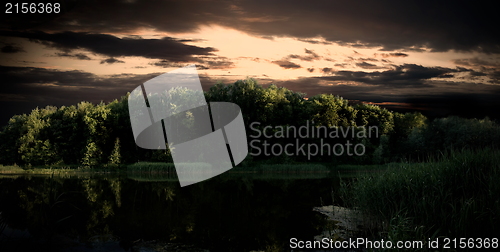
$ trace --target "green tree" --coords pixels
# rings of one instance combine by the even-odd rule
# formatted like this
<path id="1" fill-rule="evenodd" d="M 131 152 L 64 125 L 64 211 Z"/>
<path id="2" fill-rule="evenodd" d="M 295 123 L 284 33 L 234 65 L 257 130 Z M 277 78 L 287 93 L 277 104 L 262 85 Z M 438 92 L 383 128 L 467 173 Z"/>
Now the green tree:
<path id="1" fill-rule="evenodd" d="M 3 164 L 20 164 L 20 155 L 18 151 L 20 142 L 19 143 L 19 139 L 22 135 L 23 128 L 28 118 L 28 115 L 25 114 L 21 115 L 16 115 L 11 118 L 8 123 L 3 129 L 0 133 L 0 153 L 3 153 L 0 156 L 0 162 Z"/>
<path id="2" fill-rule="evenodd" d="M 46 165 L 54 163 L 59 158 L 48 138 L 47 132 L 49 131 L 51 121 L 49 116 L 57 110 L 55 107 L 48 107 L 44 109 L 37 108 L 29 114 L 26 121 L 22 127 L 18 150 L 20 157 L 22 163 L 30 166 L 33 165 Z"/>
<path id="3" fill-rule="evenodd" d="M 390 133 L 394 128 L 393 113 L 386 109 L 375 105 L 367 104 L 358 104 L 353 107 L 357 110 L 356 117 L 356 124 L 359 126 L 378 126 L 379 134 L 382 135 Z"/>
<path id="4" fill-rule="evenodd" d="M 108 163 L 112 165 L 119 166 L 121 163 L 120 145 L 120 141 L 119 138 L 116 138 L 113 150 L 110 156 L 109 157 L 109 161 Z"/>
<path id="5" fill-rule="evenodd" d="M 84 166 L 93 167 L 99 164 L 101 159 L 102 153 L 102 152 L 94 142 L 89 141 L 86 146 L 83 157 L 81 162 Z"/>
<path id="6" fill-rule="evenodd" d="M 313 114 L 311 119 L 315 122 L 316 125 L 321 125 L 329 127 L 336 126 L 346 127 L 351 126 L 355 126 L 355 120 L 357 112 L 353 107 L 348 105 L 348 100 L 343 99 L 342 97 L 336 96 L 329 94 L 322 94 L 311 97 L 308 101 L 312 106 L 312 112 Z"/>

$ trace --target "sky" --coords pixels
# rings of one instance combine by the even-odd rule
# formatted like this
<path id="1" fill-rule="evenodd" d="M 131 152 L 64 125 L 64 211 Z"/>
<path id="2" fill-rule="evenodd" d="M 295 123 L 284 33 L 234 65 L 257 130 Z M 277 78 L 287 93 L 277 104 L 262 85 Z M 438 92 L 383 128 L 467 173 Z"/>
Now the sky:
<path id="1" fill-rule="evenodd" d="M 0 125 L 5 125 L 14 114 L 28 113 L 36 107 L 74 105 L 81 101 L 108 102 L 125 95 L 143 82 L 164 73 L 192 64 L 196 64 L 204 90 L 220 81 L 226 84 L 249 77 L 257 79 L 263 85 L 273 84 L 312 96 L 323 93 L 338 95 L 352 101 L 375 104 L 397 111 L 418 111 L 430 117 L 455 115 L 480 118 L 487 117 L 500 119 L 500 39 L 496 4 L 491 1 L 366 1 L 239 0 L 235 1 L 192 0 L 161 1 L 119 0 L 102 1 L 86 0 L 60 0 L 61 12 L 57 14 L 38 14 L 6 13 L 2 10 L 0 28 Z"/>

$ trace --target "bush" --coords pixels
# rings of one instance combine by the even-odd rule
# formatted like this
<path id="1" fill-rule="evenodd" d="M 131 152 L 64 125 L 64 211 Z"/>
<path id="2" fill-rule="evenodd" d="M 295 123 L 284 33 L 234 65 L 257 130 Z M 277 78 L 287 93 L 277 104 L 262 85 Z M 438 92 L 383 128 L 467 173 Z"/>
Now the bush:
<path id="1" fill-rule="evenodd" d="M 481 120 L 475 119 L 469 119 L 452 116 L 453 117 L 440 118 L 436 119 L 424 127 L 416 128 L 409 135 L 407 141 L 407 150 L 412 152 L 421 158 L 431 155 L 440 151 L 453 150 L 459 150 L 464 148 L 471 149 L 481 149 L 486 147 L 497 148 L 500 141 L 500 126 L 487 118 Z"/>

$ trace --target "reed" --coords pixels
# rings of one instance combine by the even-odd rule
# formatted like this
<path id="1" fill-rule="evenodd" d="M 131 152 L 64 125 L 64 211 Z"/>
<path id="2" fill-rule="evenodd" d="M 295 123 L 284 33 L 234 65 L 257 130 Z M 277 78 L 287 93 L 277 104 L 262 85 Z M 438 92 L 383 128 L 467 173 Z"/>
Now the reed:
<path id="1" fill-rule="evenodd" d="M 416 235 L 429 238 L 437 236 L 458 237 L 500 237 L 500 231 L 500 202 L 498 196 L 500 192 L 500 150 L 484 149 L 479 151 L 465 150 L 442 153 L 440 157 L 424 163 L 408 163 L 392 164 L 382 173 L 366 175 L 361 177 L 350 185 L 343 184 L 343 197 L 347 199 L 349 205 L 361 209 L 365 214 L 376 218 L 381 222 L 388 223 L 387 232 L 394 234 L 403 233 L 407 236 L 410 229 Z"/>

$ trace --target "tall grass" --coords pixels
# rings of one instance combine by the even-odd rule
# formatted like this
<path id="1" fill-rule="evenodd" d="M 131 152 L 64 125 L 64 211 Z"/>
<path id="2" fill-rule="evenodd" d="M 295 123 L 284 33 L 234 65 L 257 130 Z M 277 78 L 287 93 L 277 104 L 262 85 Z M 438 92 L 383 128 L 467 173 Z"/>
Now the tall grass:
<path id="1" fill-rule="evenodd" d="M 338 170 L 345 171 L 380 171 L 384 170 L 390 165 L 394 165 L 394 163 L 389 163 L 391 164 L 375 165 L 349 165 L 345 164 L 336 166 L 337 171 Z"/>
<path id="2" fill-rule="evenodd" d="M 319 164 L 263 164 L 258 168 L 264 173 L 319 173 L 328 173 L 329 169 L 323 165 Z"/>
<path id="3" fill-rule="evenodd" d="M 408 228 L 415 235 L 420 234 L 421 238 L 436 236 L 459 237 L 500 237 L 500 150 L 485 149 L 478 151 L 463 150 L 443 154 L 440 159 L 425 163 L 403 163 L 399 165 L 392 165 L 385 171 L 375 175 L 362 177 L 351 185 L 343 185 L 344 196 L 353 207 L 358 207 L 366 214 L 382 222 L 389 223 L 387 230 L 391 235 Z M 404 232 L 407 237 L 409 232 Z"/>

